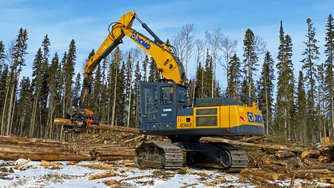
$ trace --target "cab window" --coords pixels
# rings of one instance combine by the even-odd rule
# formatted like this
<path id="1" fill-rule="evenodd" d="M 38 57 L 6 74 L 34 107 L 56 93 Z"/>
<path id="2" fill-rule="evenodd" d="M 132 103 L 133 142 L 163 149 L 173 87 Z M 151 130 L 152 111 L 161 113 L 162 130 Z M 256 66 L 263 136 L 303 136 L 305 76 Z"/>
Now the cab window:
<path id="1" fill-rule="evenodd" d="M 173 86 L 162 86 L 160 89 L 161 98 L 160 99 L 161 104 L 169 104 L 173 103 L 174 99 L 174 90 Z"/>

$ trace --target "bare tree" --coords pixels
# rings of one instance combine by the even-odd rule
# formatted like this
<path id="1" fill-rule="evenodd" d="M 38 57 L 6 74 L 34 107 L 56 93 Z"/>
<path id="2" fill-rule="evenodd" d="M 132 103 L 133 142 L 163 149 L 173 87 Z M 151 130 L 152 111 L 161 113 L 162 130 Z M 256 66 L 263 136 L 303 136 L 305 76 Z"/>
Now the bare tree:
<path id="1" fill-rule="evenodd" d="M 212 75 L 212 96 L 210 97 L 214 97 L 214 89 L 216 77 L 215 71 L 216 73 L 216 62 L 219 58 L 218 55 L 218 51 L 222 50 L 222 41 L 223 41 L 225 37 L 223 33 L 221 33 L 220 28 L 219 28 L 214 31 L 213 32 L 213 33 L 209 35 L 209 39 L 208 41 L 210 49 L 212 53 L 212 57 L 213 63 L 212 61 L 213 66 Z"/>
<path id="2" fill-rule="evenodd" d="M 224 70 L 225 70 L 226 76 L 227 78 L 228 74 L 227 73 L 229 69 L 229 60 L 232 56 L 232 55 L 236 53 L 237 41 L 231 39 L 227 37 L 225 38 L 224 38 L 222 42 L 222 46 L 223 56 L 225 60 L 225 62 L 220 62 Z M 227 80 L 226 78 L 227 84 L 227 92 L 229 89 L 228 78 Z"/>
<path id="3" fill-rule="evenodd" d="M 185 74 L 187 77 L 187 66 L 190 58 L 191 58 L 193 51 L 194 35 L 193 31 L 194 33 L 195 27 L 194 29 L 194 24 L 187 24 L 183 26 L 180 32 L 175 36 L 173 38 L 173 46 L 176 47 L 178 55 L 182 63 L 185 59 Z"/>

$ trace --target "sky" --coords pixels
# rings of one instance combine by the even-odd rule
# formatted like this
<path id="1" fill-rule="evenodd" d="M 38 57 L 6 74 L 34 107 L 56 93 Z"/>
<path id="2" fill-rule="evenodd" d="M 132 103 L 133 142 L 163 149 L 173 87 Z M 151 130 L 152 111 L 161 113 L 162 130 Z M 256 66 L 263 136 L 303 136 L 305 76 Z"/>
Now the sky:
<path id="1" fill-rule="evenodd" d="M 286 0 L 210 0 L 206 1 L 188 0 L 153 1 L 144 0 L 140 1 L 111 1 L 59 0 L 55 1 L 31 0 L 0 0 L 0 40 L 4 43 L 6 50 L 12 40 L 16 39 L 20 28 L 27 29 L 28 35 L 28 53 L 25 57 L 27 63 L 20 75 L 32 77 L 32 63 L 37 52 L 40 47 L 45 36 L 47 34 L 51 42 L 50 60 L 56 52 L 61 59 L 68 47 L 73 38 L 76 43 L 77 56 L 75 72 L 83 72 L 85 61 L 92 49 L 97 50 L 107 36 L 109 24 L 118 20 L 123 15 L 130 11 L 135 11 L 138 17 L 150 27 L 162 41 L 170 40 L 187 24 L 194 24 L 195 28 L 194 34 L 196 39 L 204 39 L 205 31 L 212 32 L 219 28 L 224 35 L 238 42 L 237 55 L 243 61 L 243 42 L 246 30 L 251 29 L 256 36 L 262 37 L 267 44 L 267 49 L 271 54 L 276 64 L 279 42 L 279 35 L 280 21 L 282 20 L 284 33 L 291 35 L 293 46 L 293 59 L 295 76 L 296 80 L 301 67 L 300 59 L 303 59 L 302 52 L 304 51 L 307 31 L 307 18 L 311 19 L 316 31 L 317 46 L 321 55 L 318 64 L 325 61 L 324 49 L 327 19 L 330 14 L 334 15 L 334 1 L 330 0 L 315 1 L 311 0 L 296 1 Z M 226 73 L 221 66 L 217 65 L 216 70 L 217 78 L 222 88 L 226 88 Z M 119 46 L 124 53 L 131 48 L 135 48 L 136 44 L 129 39 L 124 38 L 124 43 Z M 193 57 L 188 63 L 188 78 L 192 80 L 195 76 L 195 62 Z M 148 33 L 135 21 L 133 28 L 150 38 Z M 260 55 L 258 64 L 262 64 L 264 56 Z M 259 76 L 262 67 L 260 65 L 256 74 Z"/>

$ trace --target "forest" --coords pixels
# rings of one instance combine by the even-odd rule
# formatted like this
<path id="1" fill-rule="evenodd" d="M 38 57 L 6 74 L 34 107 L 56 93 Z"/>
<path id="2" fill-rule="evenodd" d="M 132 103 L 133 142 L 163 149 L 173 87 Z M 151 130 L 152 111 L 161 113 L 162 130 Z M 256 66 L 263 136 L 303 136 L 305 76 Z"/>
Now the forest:
<path id="1" fill-rule="evenodd" d="M 326 59 L 319 61 L 320 52 L 314 26 L 310 17 L 306 21 L 308 28 L 305 34 L 303 57 L 299 62 L 292 62 L 293 53 L 292 48 L 293 40 L 289 34 L 285 34 L 282 21 L 277 32 L 279 39 L 278 54 L 273 54 L 266 50 L 266 42 L 259 36 L 255 35 L 251 29 L 246 30 L 242 45 L 243 53 L 242 57 L 236 56 L 237 41 L 226 37 L 219 28 L 215 30 L 205 32 L 204 38 L 195 38 L 194 31 L 194 24 L 185 24 L 172 39 L 165 42 L 175 47 L 178 56 L 184 66 L 186 75 L 189 66 L 196 66 L 196 78 L 189 79 L 188 100 L 193 103 L 197 98 L 226 97 L 236 100 L 238 95 L 247 95 L 256 99 L 257 104 L 263 115 L 265 130 L 265 134 L 280 136 L 284 139 L 306 144 L 319 142 L 321 138 L 334 135 L 334 75 L 333 71 L 334 51 L 334 22 L 331 13 L 327 19 L 324 52 Z M 67 139 L 71 138 L 74 134 L 64 134 L 61 126 L 53 125 L 53 118 L 67 118 L 67 108 L 77 104 L 80 96 L 83 77 L 83 73 L 76 73 L 75 69 L 76 61 L 76 43 L 74 39 L 70 41 L 68 51 L 50 54 L 51 42 L 46 34 L 36 54 L 31 67 L 27 67 L 25 58 L 28 46 L 28 30 L 21 28 L 13 41 L 5 46 L 0 37 L 0 113 L 1 135 L 11 134 L 38 138 Z M 94 71 L 91 95 L 89 94 L 87 108 L 98 115 L 102 124 L 140 128 L 137 101 L 137 86 L 140 81 L 156 82 L 160 79 L 154 59 L 147 55 L 138 47 L 123 52 L 118 46 L 108 57 L 101 61 Z M 217 65 L 221 65 L 226 73 L 227 83 L 224 89 L 216 78 Z M 32 69 L 32 76 L 19 76 L 24 68 Z M 294 67 L 295 63 L 303 63 L 298 75 L 294 75 Z M 87 56 L 87 60 L 95 53 L 93 49 Z"/>

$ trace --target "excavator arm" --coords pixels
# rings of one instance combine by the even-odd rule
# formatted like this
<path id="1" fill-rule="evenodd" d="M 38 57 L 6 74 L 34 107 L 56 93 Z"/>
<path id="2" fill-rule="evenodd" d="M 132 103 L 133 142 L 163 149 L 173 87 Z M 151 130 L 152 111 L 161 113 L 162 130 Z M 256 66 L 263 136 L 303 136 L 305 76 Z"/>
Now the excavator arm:
<path id="1" fill-rule="evenodd" d="M 182 85 L 186 84 L 186 80 L 182 63 L 178 59 L 171 50 L 172 46 L 167 46 L 163 41 L 159 39 L 151 29 L 137 17 L 135 12 L 129 12 L 120 18 L 118 22 L 112 23 L 109 27 L 111 30 L 106 38 L 95 54 L 89 59 L 85 66 L 85 72 L 79 107 L 71 107 L 68 111 L 71 120 L 76 122 L 75 131 L 80 133 L 84 129 L 84 132 L 88 132 L 85 128 L 88 124 L 92 123 L 99 124 L 98 117 L 91 111 L 85 108 L 87 97 L 91 90 L 92 76 L 92 72 L 97 65 L 106 57 L 121 43 L 123 38 L 127 36 L 152 57 L 157 65 L 158 70 L 162 77 L 167 80 L 171 80 L 175 83 Z M 155 42 L 149 39 L 142 34 L 134 30 L 132 26 L 135 19 L 137 19 L 141 24 L 152 36 L 155 40 Z"/>
<path id="2" fill-rule="evenodd" d="M 150 55 L 155 61 L 159 70 L 164 78 L 173 80 L 176 83 L 180 84 L 184 84 L 185 80 L 183 67 L 177 58 L 172 52 L 170 48 L 157 37 L 149 27 L 138 18 L 134 12 L 129 12 L 121 17 L 120 20 L 112 25 L 112 29 L 107 37 L 94 56 L 92 56 L 85 66 L 85 76 L 89 75 L 100 61 L 108 55 L 118 44 L 122 43 L 123 36 L 128 36 L 132 40 L 140 47 Z M 142 25 L 154 38 L 157 42 L 154 42 L 138 32 L 131 28 L 135 17 Z"/>

